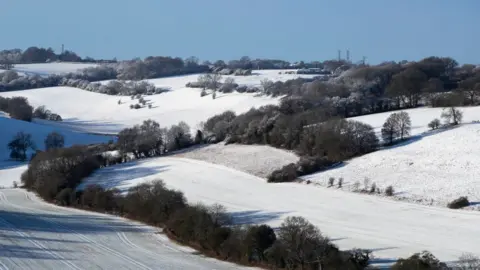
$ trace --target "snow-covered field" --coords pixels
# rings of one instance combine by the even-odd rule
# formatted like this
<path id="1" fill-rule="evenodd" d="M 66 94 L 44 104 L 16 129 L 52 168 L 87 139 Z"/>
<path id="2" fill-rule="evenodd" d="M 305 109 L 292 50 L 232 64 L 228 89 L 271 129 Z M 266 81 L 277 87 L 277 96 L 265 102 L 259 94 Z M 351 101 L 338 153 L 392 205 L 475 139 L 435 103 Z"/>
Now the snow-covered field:
<path id="1" fill-rule="evenodd" d="M 199 75 L 189 75 L 150 80 L 154 85 L 170 87 L 172 91 L 156 95 L 148 96 L 144 99 L 152 103 L 152 108 L 130 109 L 130 104 L 136 104 L 139 100 L 132 100 L 128 97 L 112 96 L 94 93 L 72 87 L 58 87 L 37 89 L 0 93 L 3 97 L 22 96 L 27 97 L 31 104 L 35 106 L 45 105 L 49 109 L 61 115 L 64 121 L 56 124 L 69 127 L 76 130 L 93 133 L 102 133 L 113 134 L 126 127 L 132 126 L 150 118 L 157 121 L 163 126 L 170 126 L 184 120 L 193 129 L 197 128 L 199 123 L 214 115 L 227 110 L 232 110 L 238 113 L 247 112 L 249 108 L 278 103 L 279 99 L 259 95 L 255 93 L 240 93 L 218 94 L 215 100 L 210 96 L 200 97 L 200 90 L 184 87 L 189 82 L 196 81 Z M 257 71 L 262 75 L 244 76 L 234 76 L 238 84 L 258 85 L 262 79 L 267 78 L 274 80 L 286 80 L 298 77 L 297 75 L 284 74 L 279 75 L 277 70 L 273 71 Z M 122 100 L 122 104 L 118 105 L 118 100 Z"/>
<path id="2" fill-rule="evenodd" d="M 56 206 L 44 202 L 33 194 L 19 189 L 0 190 L 0 269 L 7 269 L 103 269 L 134 270 L 175 269 L 179 270 L 190 269 L 212 270 L 255 269 L 239 266 L 198 255 L 195 250 L 173 243 L 163 234 L 159 233 L 159 229 L 118 217 Z"/>
<path id="3" fill-rule="evenodd" d="M 443 110 L 442 108 L 417 108 L 413 109 L 402 110 L 409 114 L 411 119 L 412 124 L 411 135 L 417 135 L 429 130 L 428 125 L 433 119 L 437 118 L 441 120 L 441 114 Z M 380 137 L 381 135 L 381 130 L 382 126 L 387 118 L 393 113 L 399 111 L 392 111 L 394 112 L 389 112 L 367 115 L 349 118 L 351 120 L 355 120 L 366 123 L 372 126 Z M 458 107 L 463 113 L 463 122 L 468 123 L 474 121 L 480 120 L 480 106 L 475 107 Z"/>
<path id="4" fill-rule="evenodd" d="M 98 64 L 90 63 L 84 63 L 62 62 L 56 62 L 52 63 L 28 64 L 18 64 L 12 69 L 18 72 L 35 74 L 42 75 L 58 74 L 74 72 L 89 67 L 95 66 Z"/>
<path id="5" fill-rule="evenodd" d="M 157 158 L 123 164 L 102 169 L 86 180 L 85 184 L 100 184 L 107 188 L 116 187 L 124 190 L 139 183 L 156 179 L 163 179 L 168 187 L 183 191 L 189 202 L 220 203 L 227 207 L 236 222 L 241 224 L 262 223 L 278 226 L 285 217 L 297 215 L 302 216 L 315 224 L 341 248 L 349 249 L 354 247 L 372 249 L 379 260 L 408 256 L 422 250 L 429 250 L 441 259 L 448 261 L 456 260 L 462 253 L 471 252 L 480 255 L 480 244 L 474 236 L 480 234 L 480 213 L 476 212 L 453 210 L 395 201 L 375 196 L 368 196 L 308 185 L 293 183 L 269 184 L 263 179 L 226 167 L 189 159 L 175 158 Z"/>
<path id="6" fill-rule="evenodd" d="M 65 145 L 70 146 L 76 144 L 86 144 L 107 142 L 112 139 L 115 139 L 111 136 L 107 136 L 87 134 L 73 131 L 63 128 L 58 128 L 46 125 L 22 121 L 5 117 L 5 115 L 0 113 L 0 127 L 2 128 L 0 132 L 0 161 L 3 161 L 9 158 L 9 150 L 7 145 L 18 132 L 23 132 L 32 135 L 33 140 L 36 145 L 37 149 L 41 150 L 44 149 L 44 141 L 47 135 L 52 132 L 55 131 L 65 136 Z M 4 176 L 0 166 L 0 179 Z"/>
<path id="7" fill-rule="evenodd" d="M 299 159 L 299 157 L 293 153 L 285 150 L 279 149 L 264 145 L 243 145 L 235 144 L 225 145 L 222 143 L 209 145 L 188 150 L 175 155 L 175 157 L 180 157 L 194 159 L 221 165 L 241 171 L 246 172 L 259 177 L 266 178 L 273 170 L 278 169 L 290 163 L 296 163 Z"/>
<path id="8" fill-rule="evenodd" d="M 412 137 L 409 141 L 350 160 L 339 166 L 330 170 L 303 177 L 305 179 L 324 186 L 328 186 L 328 180 L 331 176 L 337 180 L 342 177 L 344 181 L 343 188 L 347 190 L 355 190 L 355 182 L 359 182 L 362 189 L 366 178 L 370 184 L 375 183 L 380 189 L 384 189 L 390 185 L 394 186 L 396 198 L 428 204 L 445 206 L 449 202 L 461 196 L 468 196 L 469 200 L 474 204 L 480 201 L 480 166 L 476 161 L 480 159 L 480 147 L 479 143 L 480 125 L 471 122 L 480 119 L 480 107 L 459 108 L 464 112 L 464 124 L 455 128 L 429 132 L 427 125 L 433 118 L 440 118 L 441 108 L 429 108 L 406 110 L 410 115 L 412 122 Z M 390 113 L 384 113 L 357 117 L 353 119 L 370 124 L 380 133 L 381 126 Z"/>

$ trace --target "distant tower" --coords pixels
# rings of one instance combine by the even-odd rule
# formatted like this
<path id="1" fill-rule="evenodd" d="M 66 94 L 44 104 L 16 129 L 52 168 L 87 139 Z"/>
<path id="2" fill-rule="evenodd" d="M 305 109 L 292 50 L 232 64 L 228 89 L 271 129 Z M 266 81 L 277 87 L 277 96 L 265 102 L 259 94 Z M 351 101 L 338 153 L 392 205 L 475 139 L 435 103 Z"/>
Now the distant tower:
<path id="1" fill-rule="evenodd" d="M 64 44 L 62 44 L 61 49 L 61 54 L 65 53 L 64 52 Z"/>
<path id="2" fill-rule="evenodd" d="M 349 62 L 350 62 L 350 52 L 347 48 L 346 53 L 346 61 Z"/>
<path id="3" fill-rule="evenodd" d="M 365 65 L 366 61 L 366 56 L 363 56 L 362 59 L 362 64 Z"/>
<path id="4" fill-rule="evenodd" d="M 341 50 L 338 50 L 338 61 L 342 60 L 341 59 Z"/>

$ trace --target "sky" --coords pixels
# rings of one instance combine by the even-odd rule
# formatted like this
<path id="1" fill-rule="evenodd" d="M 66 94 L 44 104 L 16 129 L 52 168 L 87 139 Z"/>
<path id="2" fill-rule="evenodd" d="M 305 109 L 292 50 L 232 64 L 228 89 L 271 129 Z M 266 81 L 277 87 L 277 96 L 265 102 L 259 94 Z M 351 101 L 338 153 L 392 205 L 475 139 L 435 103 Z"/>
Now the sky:
<path id="1" fill-rule="evenodd" d="M 349 49 L 352 62 L 360 61 L 364 55 L 367 62 L 373 64 L 385 61 L 418 60 L 430 56 L 449 56 L 461 63 L 480 64 L 480 0 L 245 0 L 0 0 L 0 24 L 2 28 L 0 43 L 0 50 L 15 48 L 25 49 L 31 46 L 51 47 L 58 52 L 62 45 L 83 57 L 129 59 L 154 55 L 182 57 L 196 56 L 202 60 L 230 60 L 242 57 L 280 59 L 290 61 L 306 61 L 335 59 L 341 49 L 343 59 Z"/>

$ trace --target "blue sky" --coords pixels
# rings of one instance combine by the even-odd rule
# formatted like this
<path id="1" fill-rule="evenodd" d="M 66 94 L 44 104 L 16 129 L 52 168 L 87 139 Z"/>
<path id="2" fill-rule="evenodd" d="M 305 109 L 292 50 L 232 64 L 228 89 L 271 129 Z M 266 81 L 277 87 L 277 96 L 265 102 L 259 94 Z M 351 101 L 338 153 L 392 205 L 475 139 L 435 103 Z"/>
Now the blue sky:
<path id="1" fill-rule="evenodd" d="M 126 59 L 156 55 L 186 57 L 194 55 L 203 60 L 237 59 L 244 55 L 254 58 L 272 58 L 290 60 L 323 60 L 337 58 L 337 49 L 350 49 L 352 60 L 357 61 L 366 56 L 369 63 L 377 63 L 388 60 L 417 60 L 432 55 L 453 57 L 461 63 L 480 63 L 480 0 L 474 0 L 311 0 L 75 0 L 0 0 L 0 23 L 2 30 L 0 49 L 15 48 L 25 48 L 32 46 L 52 47 L 59 52 L 61 44 L 85 57 Z"/>

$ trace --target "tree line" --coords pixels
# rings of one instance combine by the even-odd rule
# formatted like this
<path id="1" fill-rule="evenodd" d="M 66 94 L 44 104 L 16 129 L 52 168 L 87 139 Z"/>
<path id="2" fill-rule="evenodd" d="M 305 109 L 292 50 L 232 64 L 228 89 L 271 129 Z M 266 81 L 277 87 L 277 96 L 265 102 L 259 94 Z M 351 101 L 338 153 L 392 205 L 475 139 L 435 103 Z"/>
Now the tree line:
<path id="1" fill-rule="evenodd" d="M 0 110 L 8 114 L 11 118 L 19 120 L 31 122 L 33 118 L 42 119 L 52 121 L 61 121 L 63 120 L 61 116 L 48 110 L 45 106 L 40 106 L 34 109 L 34 107 L 30 105 L 27 98 L 23 97 L 19 97 L 5 98 L 0 96 Z"/>
<path id="2" fill-rule="evenodd" d="M 68 148 L 51 148 L 46 151 L 39 151 L 32 159 L 26 172 L 22 174 L 21 180 L 24 187 L 37 193 L 46 200 L 60 205 L 113 214 L 144 222 L 155 226 L 164 227 L 167 235 L 175 240 L 193 247 L 206 255 L 237 263 L 260 266 L 270 269 L 318 269 L 319 264 L 326 269 L 364 269 L 369 265 L 370 252 L 365 250 L 341 251 L 316 227 L 301 217 L 289 217 L 282 224 L 277 232 L 267 225 L 236 226 L 223 206 L 217 205 L 208 206 L 200 205 L 189 205 L 181 192 L 167 189 L 162 181 L 141 184 L 131 188 L 124 194 L 115 189 L 105 190 L 97 185 L 90 185 L 81 190 L 77 189 L 82 180 L 106 164 L 103 152 L 113 147 L 108 145 L 98 146 L 75 146 Z"/>
<path id="3" fill-rule="evenodd" d="M 39 194 L 45 200 L 59 205 L 118 215 L 163 228 L 165 233 L 172 239 L 195 248 L 206 255 L 235 263 L 273 269 L 365 269 L 371 264 L 371 251 L 359 249 L 342 251 L 325 235 L 315 226 L 302 217 L 289 217 L 275 230 L 267 225 L 258 225 L 238 226 L 223 206 L 216 204 L 209 206 L 198 204 L 188 204 L 182 192 L 168 189 L 162 181 L 158 180 L 132 187 L 125 194 L 116 189 L 105 190 L 100 185 L 90 185 L 81 189 L 77 188 L 83 179 L 105 165 L 103 152 L 114 149 L 114 145 L 98 145 L 96 146 L 75 146 L 68 148 L 55 147 L 37 153 L 30 163 L 27 171 L 22 174 L 21 180 L 24 187 Z M 415 269 L 477 269 L 475 268 L 449 268 L 429 252 L 425 251 L 399 260 L 391 267 L 398 270 Z M 479 266 L 479 259 L 470 255 L 463 255 L 454 267 Z"/>

